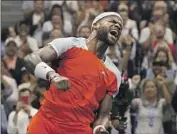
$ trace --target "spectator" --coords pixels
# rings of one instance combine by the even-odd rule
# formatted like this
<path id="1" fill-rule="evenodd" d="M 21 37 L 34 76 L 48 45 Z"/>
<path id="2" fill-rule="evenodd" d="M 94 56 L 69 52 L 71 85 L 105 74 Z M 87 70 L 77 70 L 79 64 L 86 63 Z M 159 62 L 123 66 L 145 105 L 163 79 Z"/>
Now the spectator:
<path id="1" fill-rule="evenodd" d="M 156 23 L 154 27 L 155 39 L 153 43 L 152 41 L 152 47 L 154 47 L 162 44 L 166 44 L 166 46 L 168 46 L 172 55 L 175 60 L 176 61 L 177 61 L 176 50 L 175 46 L 173 45 L 175 44 L 171 44 L 167 42 L 169 41 L 165 40 L 165 27 L 161 24 L 157 23 L 157 25 Z"/>
<path id="2" fill-rule="evenodd" d="M 64 36 L 71 35 L 72 31 L 72 27 L 70 23 L 71 22 L 69 22 L 66 20 L 64 20 L 63 11 L 61 6 L 57 5 L 53 5 L 53 6 L 50 13 L 50 19 L 44 23 L 42 30 L 43 28 L 43 32 L 49 32 L 53 29 L 58 28 L 56 27 L 60 27 L 60 29 L 64 35 Z"/>
<path id="3" fill-rule="evenodd" d="M 175 70 L 172 69 L 172 63 L 171 65 L 170 61 L 171 63 L 170 58 L 166 49 L 161 48 L 160 50 L 159 48 L 155 55 L 154 60 L 154 62 L 152 64 L 152 68 L 150 68 L 147 70 L 147 74 L 146 77 L 148 78 L 152 78 L 158 74 L 156 73 L 164 73 L 166 77 L 166 80 L 171 83 L 172 82 L 174 81 L 175 75 Z"/>
<path id="4" fill-rule="evenodd" d="M 89 1 L 78 1 L 78 10 L 76 12 L 74 16 L 75 18 L 76 19 L 72 21 L 74 21 L 73 29 L 73 33 L 76 34 L 77 32 L 77 28 L 78 30 L 79 26 L 84 19 L 86 14 L 86 9 L 88 8 L 86 3 Z"/>
<path id="5" fill-rule="evenodd" d="M 73 1 L 69 0 L 71 1 L 64 1 L 63 12 L 64 17 L 65 15 L 64 19 L 65 23 L 63 24 L 68 26 L 67 27 L 68 29 L 64 31 L 67 33 L 67 34 L 71 36 L 72 34 L 73 36 L 73 25 L 72 25 L 74 21 L 75 17 L 74 19 L 74 15 L 78 9 L 78 1 Z M 67 25 L 66 22 L 69 22 Z"/>
<path id="6" fill-rule="evenodd" d="M 19 101 L 17 102 L 16 109 L 10 113 L 8 120 L 8 126 L 7 130 L 9 134 L 14 133 L 25 134 L 27 131 L 27 127 L 32 117 L 37 113 L 37 109 L 33 108 L 31 105 L 31 94 L 32 94 L 30 90 L 28 89 L 21 89 L 19 92 Z"/>
<path id="7" fill-rule="evenodd" d="M 1 61 L 1 101 L 4 106 L 6 114 L 8 115 L 13 109 L 13 106 L 17 104 L 16 103 L 18 99 L 18 94 L 17 85 L 15 79 L 12 78 L 11 75 L 7 69 L 6 65 L 5 65 L 4 61 Z"/>
<path id="8" fill-rule="evenodd" d="M 66 33 L 71 36 L 73 33 L 72 34 L 73 24 L 72 26 L 73 22 L 74 18 L 73 19 L 74 14 L 78 9 L 78 1 L 67 1 L 61 0 L 63 1 L 51 1 L 51 6 L 58 5 L 60 5 L 62 8 L 63 13 L 62 11 L 64 18 L 63 17 L 64 24 L 62 25 L 67 25 L 66 28 L 66 29 L 64 28 Z"/>
<path id="9" fill-rule="evenodd" d="M 177 90 L 176 90 L 172 99 L 172 105 L 176 113 L 177 113 Z"/>
<path id="10" fill-rule="evenodd" d="M 24 21 L 21 21 L 19 24 L 18 35 L 15 39 L 15 41 L 17 44 L 17 46 L 20 50 L 21 51 L 24 53 L 25 53 L 24 55 L 27 53 L 29 52 L 38 50 L 39 48 L 36 40 L 29 35 L 29 26 L 28 22 Z"/>
<path id="11" fill-rule="evenodd" d="M 1 33 L 1 57 L 5 55 L 5 42 L 8 36 L 8 28 L 2 28 Z"/>
<path id="12" fill-rule="evenodd" d="M 18 90 L 20 90 L 24 88 L 27 88 L 31 90 L 32 91 L 33 91 L 37 84 L 37 79 L 32 75 L 28 72 L 27 71 L 25 67 L 24 66 L 21 70 L 21 76 L 22 74 L 21 83 L 18 87 Z"/>
<path id="13" fill-rule="evenodd" d="M 173 16 L 168 13 L 174 14 L 173 13 L 173 6 L 172 5 L 175 5 L 175 3 L 171 3 L 173 4 L 171 5 L 170 4 L 169 6 L 170 2 L 169 3 L 164 1 L 156 1 L 153 8 L 155 10 L 162 10 L 164 14 L 164 16 L 163 21 L 165 26 L 169 28 L 175 33 L 177 32 L 177 30 L 176 32 L 177 28 L 175 24 L 174 25 L 174 20 L 171 19 L 172 17 Z"/>
<path id="14" fill-rule="evenodd" d="M 124 70 L 127 74 L 130 79 L 133 76 L 133 72 L 136 71 L 135 61 L 134 63 L 136 55 L 136 53 L 137 43 L 134 38 L 130 35 L 126 35 L 128 36 L 121 36 L 119 40 L 119 49 L 121 58 L 120 63 L 119 69 L 122 70 Z"/>
<path id="15" fill-rule="evenodd" d="M 170 51 L 168 47 L 169 46 L 159 44 L 156 48 L 156 49 L 153 50 L 155 51 L 150 54 L 152 55 L 147 55 L 145 56 L 142 64 L 142 68 L 144 69 L 148 69 L 152 67 L 152 63 L 154 58 L 156 59 L 157 57 L 160 61 L 164 61 L 166 64 L 168 68 L 168 69 L 172 69 L 174 73 L 175 73 L 175 72 L 177 69 L 176 63 L 174 61 Z"/>
<path id="16" fill-rule="evenodd" d="M 132 98 L 139 98 L 140 96 L 140 90 L 141 76 L 139 74 L 135 73 L 132 78 L 131 77 L 129 84 L 130 82 L 130 86 L 129 87 L 132 92 L 133 92 L 133 96 L 135 96 Z"/>
<path id="17" fill-rule="evenodd" d="M 155 10 L 152 15 L 151 20 L 149 23 L 148 27 L 143 28 L 141 31 L 139 42 L 141 44 L 146 47 L 149 45 L 151 45 L 155 38 L 154 28 L 154 24 L 161 21 L 162 23 L 163 11 L 159 10 Z M 164 38 L 167 42 L 172 44 L 173 42 L 173 37 L 172 39 L 173 35 L 171 29 L 170 29 L 166 27 L 165 28 Z"/>
<path id="18" fill-rule="evenodd" d="M 131 109 L 136 113 L 137 117 L 137 126 L 135 131 L 137 131 L 134 133 L 149 134 L 164 134 L 163 127 L 162 122 L 163 124 L 163 112 L 165 109 L 171 102 L 171 98 L 164 83 L 164 77 L 163 79 L 160 75 L 159 78 L 157 81 L 149 80 L 145 80 L 145 81 L 142 86 L 142 94 L 141 98 L 134 99 L 132 102 Z M 164 93 L 164 98 L 160 98 L 159 94 L 160 90 Z M 161 86 L 161 87 L 159 90 L 157 84 Z"/>
<path id="19" fill-rule="evenodd" d="M 3 104 L 1 104 L 1 134 L 7 134 L 7 117 Z"/>
<path id="20" fill-rule="evenodd" d="M 125 36 L 130 35 L 136 39 L 137 40 L 139 39 L 139 35 L 136 22 L 135 21 L 130 19 L 128 15 L 129 11 L 128 6 L 125 4 L 123 3 L 119 5 L 118 8 L 118 12 L 122 18 L 124 23 L 124 26 L 122 30 L 122 35 Z"/>
<path id="21" fill-rule="evenodd" d="M 17 52 L 18 49 L 16 43 L 13 38 L 9 38 L 11 39 L 7 39 L 6 44 L 6 54 L 3 58 L 3 60 L 6 65 L 8 70 L 11 74 L 12 76 L 16 81 L 18 85 L 20 84 L 21 76 L 21 69 L 24 65 L 23 64 L 23 60 L 19 58 L 17 54 L 18 54 L 18 50 Z"/>
<path id="22" fill-rule="evenodd" d="M 106 52 L 106 55 L 112 60 L 114 64 L 118 67 L 120 66 L 121 57 L 118 45 L 114 45 L 116 46 L 109 46 Z"/>
<path id="23" fill-rule="evenodd" d="M 78 28 L 77 33 L 77 37 L 89 38 L 87 37 L 90 35 L 91 31 L 90 27 L 86 25 L 87 26 L 82 26 Z"/>
<path id="24" fill-rule="evenodd" d="M 174 83 L 174 76 L 173 71 L 170 71 L 166 69 L 168 68 L 164 66 L 167 65 L 162 62 L 156 61 L 155 63 L 154 61 L 153 71 L 154 75 L 154 79 L 158 79 L 159 74 L 160 75 L 163 76 L 164 81 L 163 81 L 166 86 L 166 87 L 168 90 L 170 97 L 172 97 L 175 91 L 176 87 Z M 174 113 L 174 112 L 170 104 L 168 107 L 169 108 L 165 110 L 163 114 L 164 118 L 163 116 L 163 120 L 164 132 L 166 133 L 170 133 L 168 134 L 172 133 L 172 118 L 171 118 Z M 165 96 L 163 92 L 159 92 L 159 96 L 160 94 L 163 98 Z M 152 76 L 151 78 L 153 78 Z"/>
<path id="25" fill-rule="evenodd" d="M 27 0 L 25 1 L 23 1 L 22 6 L 22 8 L 24 16 L 25 19 L 29 17 L 32 12 L 33 12 L 35 7 L 34 6 L 34 2 L 37 0 L 30 0 L 32 1 Z M 44 0 L 44 10 L 46 14 L 48 13 L 50 6 L 50 1 Z"/>
<path id="26" fill-rule="evenodd" d="M 46 37 L 45 38 L 47 39 L 43 40 L 44 47 L 45 46 L 53 40 L 55 39 L 64 37 L 62 33 L 59 29 L 53 29 L 50 33 L 46 33 L 45 35 Z M 51 35 L 48 35 L 49 34 Z M 49 37 L 48 38 L 48 36 L 49 36 Z"/>
<path id="27" fill-rule="evenodd" d="M 0 64 L 3 66 L 1 66 L 2 70 L 1 79 L 1 133 L 3 134 L 7 134 L 7 113 L 9 113 L 12 107 L 10 108 L 7 102 L 6 101 L 9 96 L 11 96 L 11 95 L 13 91 L 12 86 L 11 88 L 11 84 L 9 84 L 5 76 L 5 72 L 4 65 Z M 5 104 L 6 110 L 4 107 Z"/>
<path id="28" fill-rule="evenodd" d="M 54 29 L 60 29 L 62 32 L 63 34 L 63 26 L 62 19 L 60 15 L 55 14 L 53 15 L 52 16 L 52 20 L 50 21 L 47 22 L 49 23 L 46 22 L 43 27 L 43 32 L 50 32 Z"/>
<path id="29" fill-rule="evenodd" d="M 172 54 L 170 52 L 169 48 L 166 46 L 161 46 L 157 47 L 157 49 L 155 53 L 155 60 L 156 58 L 159 59 L 161 61 L 163 61 L 166 65 L 168 70 L 170 70 L 170 69 L 174 71 L 176 71 L 177 70 L 177 66 L 173 59 Z"/>
<path id="30" fill-rule="evenodd" d="M 103 8 L 101 4 L 99 4 L 99 1 L 94 1 L 93 7 L 90 7 L 86 8 L 85 12 L 85 16 L 84 20 L 80 23 L 79 27 L 84 26 L 82 25 L 87 25 L 91 27 L 91 25 L 95 17 L 102 12 L 103 12 Z M 90 0 L 87 4 L 91 3 Z"/>
<path id="31" fill-rule="evenodd" d="M 25 21 L 29 23 L 30 27 L 30 31 L 29 31 L 32 36 L 33 38 L 34 36 L 34 40 L 35 38 L 38 44 L 38 47 L 41 47 L 42 45 L 42 28 L 43 24 L 46 19 L 46 15 L 44 11 L 44 1 L 42 0 L 38 0 L 33 2 L 34 6 L 34 11 L 31 11 L 33 12 L 29 15 L 30 16 L 26 18 Z"/>

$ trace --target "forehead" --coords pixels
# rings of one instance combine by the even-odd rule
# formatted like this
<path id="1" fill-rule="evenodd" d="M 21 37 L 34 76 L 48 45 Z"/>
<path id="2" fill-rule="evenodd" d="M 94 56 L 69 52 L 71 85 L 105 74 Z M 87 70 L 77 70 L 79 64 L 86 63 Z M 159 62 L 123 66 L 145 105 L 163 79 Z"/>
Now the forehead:
<path id="1" fill-rule="evenodd" d="M 149 80 L 145 83 L 145 86 L 150 85 L 155 85 L 155 83 L 153 81 Z"/>
<path id="2" fill-rule="evenodd" d="M 21 28 L 27 28 L 29 26 L 25 24 L 21 24 L 20 27 Z"/>
<path id="3" fill-rule="evenodd" d="M 39 0 L 38 2 L 37 0 L 33 3 L 38 4 L 43 4 L 43 0 Z"/>

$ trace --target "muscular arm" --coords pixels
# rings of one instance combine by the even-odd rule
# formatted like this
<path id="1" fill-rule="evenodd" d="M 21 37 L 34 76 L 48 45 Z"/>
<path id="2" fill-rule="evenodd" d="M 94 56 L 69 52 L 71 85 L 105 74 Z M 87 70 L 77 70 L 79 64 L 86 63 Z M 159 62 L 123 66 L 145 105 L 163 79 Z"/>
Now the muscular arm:
<path id="1" fill-rule="evenodd" d="M 108 128 L 109 127 L 109 123 L 110 115 L 109 115 L 111 111 L 112 107 L 112 97 L 108 94 L 106 94 L 103 100 L 100 105 L 100 107 L 97 118 L 94 123 L 93 128 L 98 125 L 102 125 L 106 127 L 104 128 Z"/>
<path id="2" fill-rule="evenodd" d="M 50 62 L 55 59 L 59 57 L 68 50 L 75 46 L 78 47 L 83 47 L 83 45 L 77 46 L 73 44 L 76 44 L 77 38 L 71 37 L 67 37 L 69 38 L 62 38 L 56 39 L 49 43 L 49 45 L 43 48 L 42 48 L 35 52 L 31 54 L 26 56 L 24 59 L 26 68 L 31 74 L 35 74 L 35 76 L 38 78 L 45 79 L 45 81 L 48 74 L 48 72 L 55 71 L 47 65 L 45 64 L 48 62 Z M 38 73 L 36 74 L 34 73 Z M 43 74 L 45 75 L 42 75 Z"/>
<path id="3" fill-rule="evenodd" d="M 28 55 L 24 58 L 25 66 L 28 71 L 32 74 L 34 74 L 34 72 L 35 68 L 38 63 L 43 62 L 47 63 L 52 61 L 53 60 L 57 58 L 57 54 L 53 47 L 50 45 L 49 45 L 45 47 L 40 49 L 39 50 Z"/>

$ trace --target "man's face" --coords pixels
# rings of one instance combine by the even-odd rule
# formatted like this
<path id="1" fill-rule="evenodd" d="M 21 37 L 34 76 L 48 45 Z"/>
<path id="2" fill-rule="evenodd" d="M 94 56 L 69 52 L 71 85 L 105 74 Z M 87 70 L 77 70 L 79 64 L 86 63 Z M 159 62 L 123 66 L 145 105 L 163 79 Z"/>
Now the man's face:
<path id="1" fill-rule="evenodd" d="M 98 24 L 97 34 L 97 38 L 101 41 L 105 42 L 106 43 L 110 46 L 111 46 L 117 43 L 118 40 L 120 36 L 122 31 L 122 27 L 123 23 L 122 23 L 121 19 L 115 16 L 108 16 L 110 17 L 106 17 L 97 22 Z"/>
<path id="2" fill-rule="evenodd" d="M 92 31 L 88 28 L 90 27 L 84 27 L 80 29 L 79 36 L 80 37 L 88 38 L 91 32 Z"/>
<path id="3" fill-rule="evenodd" d="M 28 26 L 24 24 L 22 24 L 19 29 L 20 35 L 23 36 L 27 36 L 28 32 Z"/>
<path id="4" fill-rule="evenodd" d="M 34 7 L 36 12 L 42 12 L 44 8 L 44 3 L 45 2 L 41 1 L 36 0 L 34 3 Z"/>

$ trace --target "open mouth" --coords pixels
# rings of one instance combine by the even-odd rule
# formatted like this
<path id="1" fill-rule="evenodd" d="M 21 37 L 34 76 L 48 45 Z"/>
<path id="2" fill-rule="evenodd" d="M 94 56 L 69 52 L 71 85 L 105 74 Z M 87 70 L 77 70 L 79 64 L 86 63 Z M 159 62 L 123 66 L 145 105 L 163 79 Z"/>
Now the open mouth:
<path id="1" fill-rule="evenodd" d="M 118 37 L 118 32 L 115 30 L 111 30 L 110 33 L 112 36 L 117 37 Z"/>

